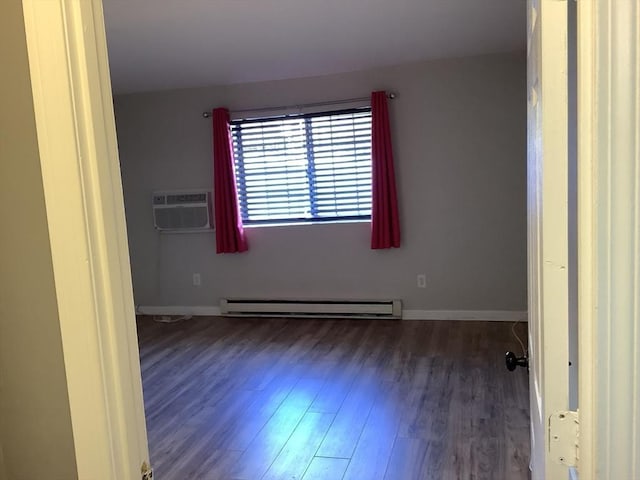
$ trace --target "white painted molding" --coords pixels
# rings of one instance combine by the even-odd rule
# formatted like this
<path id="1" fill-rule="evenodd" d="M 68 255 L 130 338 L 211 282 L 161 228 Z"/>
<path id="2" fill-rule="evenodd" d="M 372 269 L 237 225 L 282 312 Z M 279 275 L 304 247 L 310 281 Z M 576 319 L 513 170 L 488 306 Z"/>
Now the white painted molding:
<path id="1" fill-rule="evenodd" d="M 194 316 L 220 316 L 221 312 L 220 307 L 216 306 L 138 306 L 136 310 L 138 314 L 147 315 L 156 315 L 185 316 L 189 315 Z"/>
<path id="2" fill-rule="evenodd" d="M 579 377 L 580 442 L 579 477 L 583 480 L 640 478 L 640 304 L 638 295 L 640 284 L 640 4 L 636 1 L 601 0 L 578 2 L 578 109 L 579 115 L 578 144 L 579 308 L 580 312 Z"/>
<path id="3" fill-rule="evenodd" d="M 488 321 L 502 321 L 507 322 L 514 321 L 527 321 L 527 311 L 502 311 L 480 310 L 475 311 L 467 310 L 417 310 L 409 309 L 403 311 L 402 316 L 403 320 L 465 320 Z"/>
<path id="4" fill-rule="evenodd" d="M 595 316 L 596 310 L 594 241 L 595 223 L 594 186 L 596 181 L 592 166 L 595 162 L 598 134 L 595 127 L 594 117 L 598 108 L 596 103 L 597 93 L 596 75 L 598 67 L 596 61 L 595 16 L 596 5 L 592 2 L 577 2 L 577 47 L 578 51 L 577 68 L 577 122 L 578 210 L 578 295 L 579 325 L 578 366 L 579 388 L 578 400 L 580 429 L 578 469 L 583 480 L 596 480 L 598 466 L 597 457 L 597 427 L 595 393 L 597 380 L 594 364 L 596 358 L 595 335 L 597 323 Z"/>
<path id="5" fill-rule="evenodd" d="M 108 62 L 105 31 L 101 0 L 22 0 L 43 185 L 57 300 L 78 478 L 101 480 L 136 480 L 141 478 L 141 465 L 149 459 L 145 421 L 129 257 Z"/>
<path id="6" fill-rule="evenodd" d="M 503 322 L 527 321 L 527 311 L 497 311 L 481 310 L 477 311 L 461 310 L 411 310 L 403 310 L 402 317 L 403 320 L 466 320 L 489 321 L 505 321 Z M 147 315 L 162 315 L 181 316 L 185 315 L 200 316 L 220 316 L 221 312 L 220 307 L 216 306 L 138 306 L 136 310 L 138 314 Z"/>

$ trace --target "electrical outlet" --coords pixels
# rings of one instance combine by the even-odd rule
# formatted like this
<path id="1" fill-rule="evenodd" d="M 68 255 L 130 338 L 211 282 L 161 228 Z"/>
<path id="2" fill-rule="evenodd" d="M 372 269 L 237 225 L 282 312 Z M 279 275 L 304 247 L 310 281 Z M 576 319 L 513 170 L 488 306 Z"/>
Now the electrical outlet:
<path id="1" fill-rule="evenodd" d="M 417 277 L 417 287 L 420 288 L 426 288 L 426 274 L 422 273 L 424 274 L 418 274 Z"/>
<path id="2" fill-rule="evenodd" d="M 194 273 L 193 276 L 193 285 L 196 286 L 200 286 L 201 284 L 201 275 L 198 273 Z"/>

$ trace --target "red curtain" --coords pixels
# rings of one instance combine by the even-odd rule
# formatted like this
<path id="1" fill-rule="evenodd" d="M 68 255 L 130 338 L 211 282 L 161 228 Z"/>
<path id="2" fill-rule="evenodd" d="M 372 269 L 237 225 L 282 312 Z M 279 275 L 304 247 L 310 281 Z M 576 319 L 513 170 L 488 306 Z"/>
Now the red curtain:
<path id="1" fill-rule="evenodd" d="M 382 249 L 400 246 L 400 229 L 392 147 L 389 121 L 389 117 L 386 92 L 382 91 L 372 92 L 371 100 L 372 112 L 372 215 L 371 226 L 372 230 L 371 243 L 371 249 Z"/>
<path id="2" fill-rule="evenodd" d="M 215 108 L 213 112 L 213 160 L 216 248 L 217 253 L 230 253 L 247 251 L 248 247 L 242 224 L 242 220 L 239 209 L 235 178 L 233 149 L 229 121 L 229 111 L 225 108 Z"/>

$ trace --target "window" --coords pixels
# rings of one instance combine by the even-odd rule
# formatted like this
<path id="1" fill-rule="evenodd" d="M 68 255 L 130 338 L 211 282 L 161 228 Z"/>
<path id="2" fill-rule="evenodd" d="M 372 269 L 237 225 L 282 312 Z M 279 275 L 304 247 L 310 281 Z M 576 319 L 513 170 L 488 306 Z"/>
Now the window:
<path id="1" fill-rule="evenodd" d="M 245 224 L 328 221 L 371 218 L 371 108 L 356 109 L 300 115 L 236 121 L 231 122 L 235 158 L 237 188 L 242 219 Z"/>

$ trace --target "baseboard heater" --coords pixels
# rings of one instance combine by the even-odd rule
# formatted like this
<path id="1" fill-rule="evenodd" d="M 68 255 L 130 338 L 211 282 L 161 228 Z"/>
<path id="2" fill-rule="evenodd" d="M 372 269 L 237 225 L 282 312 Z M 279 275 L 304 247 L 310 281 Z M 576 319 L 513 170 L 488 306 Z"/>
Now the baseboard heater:
<path id="1" fill-rule="evenodd" d="M 220 305 L 221 315 L 226 316 L 253 316 L 278 317 L 282 316 L 293 317 L 336 318 L 392 319 L 400 319 L 402 314 L 401 300 L 377 301 L 314 300 L 287 300 L 233 299 L 222 299 Z"/>

